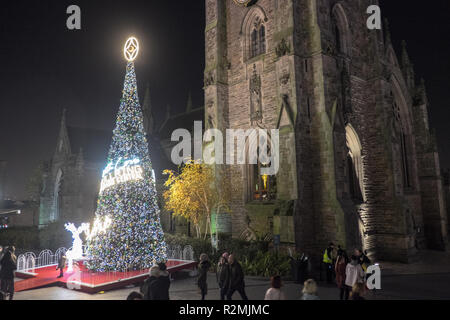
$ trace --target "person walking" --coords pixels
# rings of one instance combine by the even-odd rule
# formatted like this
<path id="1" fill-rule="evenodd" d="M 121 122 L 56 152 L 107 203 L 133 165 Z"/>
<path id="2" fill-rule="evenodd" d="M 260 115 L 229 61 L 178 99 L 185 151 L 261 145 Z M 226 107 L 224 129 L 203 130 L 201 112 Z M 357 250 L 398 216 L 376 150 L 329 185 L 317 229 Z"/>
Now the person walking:
<path id="1" fill-rule="evenodd" d="M 332 278 L 334 266 L 333 265 L 333 260 L 335 257 L 335 251 L 334 244 L 330 243 L 328 247 L 326 249 L 323 255 L 323 263 L 325 267 L 326 271 L 326 275 L 327 283 L 332 283 Z"/>
<path id="2" fill-rule="evenodd" d="M 4 255 L 0 262 L 0 290 L 5 294 L 9 295 L 9 300 L 13 300 L 14 292 L 14 272 L 17 268 L 17 259 L 15 255 L 15 247 L 9 247 L 4 254 Z"/>
<path id="3" fill-rule="evenodd" d="M 141 289 L 141 294 L 142 292 L 144 296 L 144 300 L 156 300 L 157 296 L 157 289 L 158 288 L 153 285 L 154 283 L 158 278 L 160 274 L 160 271 L 158 266 L 154 266 L 150 268 L 149 277 L 149 278 L 145 280 L 143 285 Z"/>
<path id="4" fill-rule="evenodd" d="M 65 255 L 64 254 L 60 256 L 56 270 L 60 269 L 60 275 L 56 278 L 62 278 L 64 275 L 64 270 L 66 266 L 66 263 L 67 259 Z"/>
<path id="5" fill-rule="evenodd" d="M 205 300 L 208 291 L 207 278 L 208 272 L 211 266 L 209 259 L 207 254 L 204 253 L 200 255 L 200 262 L 198 266 L 198 268 L 199 274 L 197 283 L 201 294 L 202 298 L 201 300 Z"/>
<path id="6" fill-rule="evenodd" d="M 302 291 L 303 295 L 301 299 L 302 300 L 320 300 L 319 296 L 318 295 L 317 283 L 312 279 L 308 279 L 310 280 L 305 281 L 303 290 Z"/>
<path id="7" fill-rule="evenodd" d="M 229 287 L 227 295 L 227 300 L 232 300 L 232 296 L 237 290 L 241 296 L 242 300 L 248 300 L 248 298 L 245 291 L 245 287 L 244 274 L 241 266 L 233 254 L 231 254 L 228 259 L 229 267 Z"/>
<path id="8" fill-rule="evenodd" d="M 342 254 L 338 256 L 335 266 L 336 282 L 337 286 L 340 291 L 340 300 L 348 300 L 348 294 L 346 294 L 345 286 L 346 272 L 347 260 L 344 254 L 342 252 Z"/>
<path id="9" fill-rule="evenodd" d="M 359 263 L 359 258 L 356 256 L 352 256 L 351 259 L 350 263 L 347 264 L 346 268 L 345 289 L 345 296 L 348 296 L 350 292 L 355 284 L 360 283 L 364 284 L 364 280 L 365 276 L 364 272 L 360 264 Z"/>
<path id="10" fill-rule="evenodd" d="M 283 293 L 281 289 L 282 285 L 282 281 L 280 275 L 279 277 L 278 275 L 271 278 L 271 288 L 268 289 L 265 295 L 265 299 L 263 300 L 286 300 L 285 294 Z"/>
<path id="11" fill-rule="evenodd" d="M 228 258 L 228 254 L 224 253 L 219 260 L 219 263 L 218 263 L 216 276 L 218 285 L 220 289 L 220 294 L 221 300 L 225 300 L 229 287 L 229 265 L 227 260 Z"/>

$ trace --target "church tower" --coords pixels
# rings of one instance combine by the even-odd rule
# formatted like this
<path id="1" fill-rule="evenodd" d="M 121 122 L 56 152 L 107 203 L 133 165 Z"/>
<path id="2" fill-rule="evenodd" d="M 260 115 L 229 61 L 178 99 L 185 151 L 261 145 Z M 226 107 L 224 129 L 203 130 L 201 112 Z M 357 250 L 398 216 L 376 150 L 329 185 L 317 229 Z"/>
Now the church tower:
<path id="1" fill-rule="evenodd" d="M 227 166 L 220 175 L 231 185 L 231 230 L 233 237 L 250 239 L 265 238 L 318 257 L 330 241 L 350 250 L 357 247 L 365 249 L 373 258 L 409 261 L 422 246 L 443 250 L 448 240 L 442 192 L 433 199 L 421 190 L 417 144 L 424 137 L 415 131 L 417 124 L 413 117 L 413 94 L 417 91 L 411 62 L 405 51 L 400 62 L 392 47 L 388 30 L 370 30 L 366 27 L 367 7 L 379 1 L 360 0 L 206 0 L 205 48 L 206 52 L 204 88 L 206 127 L 220 129 L 279 129 L 280 169 L 276 176 L 267 177 L 260 174 L 263 164 Z M 426 205 L 430 212 L 424 215 L 421 201 L 432 201 L 435 205 Z M 422 120 L 421 130 L 429 131 Z M 438 232 L 437 237 L 426 230 Z"/>

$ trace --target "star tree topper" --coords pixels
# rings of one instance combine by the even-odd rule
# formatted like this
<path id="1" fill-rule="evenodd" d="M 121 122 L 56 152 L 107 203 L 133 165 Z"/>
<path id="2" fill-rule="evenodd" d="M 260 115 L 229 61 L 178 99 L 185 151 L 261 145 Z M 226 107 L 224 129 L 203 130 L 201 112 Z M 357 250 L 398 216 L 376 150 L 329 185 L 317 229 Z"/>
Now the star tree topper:
<path id="1" fill-rule="evenodd" d="M 124 49 L 124 54 L 125 58 L 128 62 L 132 62 L 136 59 L 139 52 L 139 44 L 138 40 L 134 37 L 130 37 L 125 44 Z"/>

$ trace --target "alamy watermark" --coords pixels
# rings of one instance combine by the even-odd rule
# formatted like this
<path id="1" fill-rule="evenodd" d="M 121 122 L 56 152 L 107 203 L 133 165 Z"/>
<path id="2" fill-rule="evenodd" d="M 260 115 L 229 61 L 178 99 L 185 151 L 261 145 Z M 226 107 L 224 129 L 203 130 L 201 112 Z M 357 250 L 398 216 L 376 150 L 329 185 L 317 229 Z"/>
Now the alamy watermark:
<path id="1" fill-rule="evenodd" d="M 368 289 L 371 290 L 381 290 L 381 269 L 379 265 L 378 264 L 374 264 L 374 265 L 369 266 L 366 271 L 367 276 L 367 280 L 366 284 Z"/>
<path id="2" fill-rule="evenodd" d="M 67 7 L 66 13 L 70 15 L 67 19 L 66 21 L 66 25 L 69 30 L 81 30 L 81 10 L 79 6 L 75 5 L 69 5 L 71 6 Z"/>

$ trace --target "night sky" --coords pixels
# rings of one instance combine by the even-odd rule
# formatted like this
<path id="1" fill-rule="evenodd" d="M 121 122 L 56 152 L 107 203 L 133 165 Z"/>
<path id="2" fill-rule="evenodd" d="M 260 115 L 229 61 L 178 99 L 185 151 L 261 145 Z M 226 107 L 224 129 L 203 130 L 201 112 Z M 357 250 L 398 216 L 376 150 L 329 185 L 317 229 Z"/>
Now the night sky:
<path id="1" fill-rule="evenodd" d="M 10 197 L 21 199 L 25 197 L 25 185 L 33 169 L 43 160 L 49 160 L 54 153 L 63 108 L 67 109 L 68 125 L 112 130 L 119 105 L 126 65 L 122 53 L 123 43 L 132 34 L 140 40 L 141 50 L 136 65 L 140 96 L 142 101 L 146 83 L 150 84 L 152 102 L 155 116 L 161 120 L 166 113 L 167 105 L 171 105 L 174 112 L 181 112 L 186 106 L 188 93 L 192 92 L 194 107 L 203 105 L 204 35 L 204 0 L 176 1 L 161 0 L 131 1 L 61 1 L 23 1 L 17 0 L 0 3 L 0 160 L 8 160 L 6 192 Z M 425 78 L 431 104 L 430 113 L 431 126 L 436 129 L 441 151 L 441 161 L 444 167 L 450 167 L 450 129 L 447 123 L 450 118 L 450 87 L 448 77 L 450 73 L 450 5 L 448 0 L 435 0 L 424 2 L 381 0 L 383 15 L 389 19 L 393 41 L 399 56 L 401 39 L 407 40 L 410 57 L 414 64 L 417 76 Z M 66 27 L 66 9 L 71 3 L 80 6 L 82 13 L 82 31 L 69 31 Z"/>

